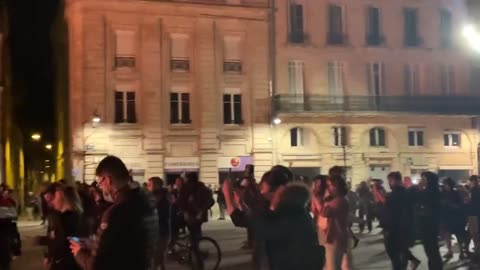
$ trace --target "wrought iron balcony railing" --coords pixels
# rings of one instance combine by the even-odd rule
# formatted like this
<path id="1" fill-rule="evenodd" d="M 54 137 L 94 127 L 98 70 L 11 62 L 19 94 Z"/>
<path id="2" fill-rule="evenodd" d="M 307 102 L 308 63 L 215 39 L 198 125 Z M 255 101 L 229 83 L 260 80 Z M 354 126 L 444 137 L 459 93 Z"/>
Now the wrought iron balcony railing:
<path id="1" fill-rule="evenodd" d="M 325 112 L 401 112 L 425 114 L 458 115 L 480 115 L 480 96 L 334 96 L 312 95 L 278 95 L 274 97 L 274 109 L 279 113 Z"/>

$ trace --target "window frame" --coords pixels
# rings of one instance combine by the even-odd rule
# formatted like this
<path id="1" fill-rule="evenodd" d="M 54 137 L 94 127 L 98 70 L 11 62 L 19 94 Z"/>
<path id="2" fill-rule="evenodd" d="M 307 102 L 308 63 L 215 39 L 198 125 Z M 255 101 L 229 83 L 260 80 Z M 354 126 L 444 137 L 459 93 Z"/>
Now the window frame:
<path id="1" fill-rule="evenodd" d="M 347 44 L 347 25 L 345 5 L 338 3 L 329 3 L 327 6 L 327 17 L 326 15 L 327 23 L 327 34 L 326 41 L 327 45 L 335 46 Z M 332 17 L 332 13 L 331 12 L 332 8 L 336 8 L 340 8 L 340 27 L 333 27 L 332 21 L 334 21 Z M 335 31 L 331 31 L 335 28 L 340 28 L 340 34 Z M 334 40 L 335 38 L 339 38 L 339 40 Z"/>
<path id="2" fill-rule="evenodd" d="M 336 147 L 343 147 L 348 146 L 348 140 L 347 135 L 348 137 L 347 127 L 343 126 L 334 126 L 333 128 L 332 126 L 333 138 L 333 145 Z"/>
<path id="3" fill-rule="evenodd" d="M 244 115 L 243 104 L 243 100 L 242 93 L 239 91 L 227 91 L 222 94 L 223 115 L 222 113 L 223 119 L 223 124 L 226 125 L 240 125 L 244 124 L 243 113 Z M 228 101 L 230 114 L 231 120 L 230 118 L 228 122 L 225 116 L 227 116 L 225 111 L 226 103 L 226 96 L 230 96 Z M 238 116 L 239 118 L 238 120 L 236 116 L 235 104 L 239 104 L 239 106 L 240 111 Z M 235 101 L 235 97 L 239 97 L 239 102 Z"/>
<path id="4" fill-rule="evenodd" d="M 300 44 L 305 43 L 306 34 L 305 27 L 305 16 L 304 5 L 295 1 L 291 1 L 288 5 L 288 35 L 287 39 L 289 43 L 293 43 Z M 297 6 L 300 6 L 301 10 L 301 24 L 297 25 L 298 16 L 297 11 Z M 293 10 L 295 6 L 295 13 Z"/>
<path id="5" fill-rule="evenodd" d="M 424 147 L 425 145 L 425 129 L 423 128 L 408 128 L 407 133 L 407 143 L 409 147 Z M 411 131 L 413 134 L 413 145 L 410 144 L 410 136 L 409 138 Z M 421 142 L 422 140 L 422 144 L 419 144 L 419 138 L 418 134 L 421 132 L 421 138 L 422 136 Z"/>
<path id="6" fill-rule="evenodd" d="M 185 91 L 174 90 L 170 92 L 170 121 L 169 121 L 171 125 L 188 125 L 192 124 L 191 113 L 191 96 L 190 92 L 186 91 Z M 173 122 L 172 115 L 172 95 L 177 95 L 177 108 L 178 122 Z M 188 95 L 188 101 L 186 106 L 188 106 L 188 117 L 184 119 L 183 110 L 185 105 L 184 104 L 183 95 Z"/>
<path id="7" fill-rule="evenodd" d="M 462 133 L 459 131 L 444 131 L 443 135 L 444 147 L 445 148 L 461 148 L 462 146 Z M 453 135 L 459 136 L 458 137 L 458 145 L 453 145 Z M 445 136 L 449 136 L 448 139 L 448 145 L 445 145 Z"/>
<path id="8" fill-rule="evenodd" d="M 136 91 L 122 90 L 115 90 L 114 93 L 114 124 L 134 124 L 138 123 L 137 112 L 137 102 Z M 117 93 L 121 93 L 122 95 L 121 101 L 122 105 L 122 121 L 117 121 L 117 112 L 116 114 L 117 106 L 117 96 L 116 98 Z M 128 95 L 133 93 L 133 105 L 134 103 L 133 112 L 133 119 L 134 120 L 130 121 L 129 116 L 129 104 L 130 98 L 129 100 Z"/>
<path id="9" fill-rule="evenodd" d="M 381 46 L 384 42 L 382 26 L 382 12 L 380 7 L 378 6 L 372 5 L 368 5 L 366 9 L 366 31 L 365 35 L 366 39 L 366 44 L 369 46 Z M 372 10 L 376 10 L 378 13 L 378 32 L 376 33 L 371 30 L 375 30 L 372 23 Z M 377 38 L 376 42 L 373 41 Z"/>
<path id="10" fill-rule="evenodd" d="M 422 43 L 422 41 L 419 29 L 420 24 L 419 23 L 419 8 L 417 7 L 404 7 L 403 10 L 403 18 L 404 22 L 403 26 L 404 34 L 404 40 L 403 45 L 408 48 L 413 48 L 420 47 Z M 408 29 L 407 24 L 407 16 L 408 12 L 414 12 L 415 23 L 415 27 L 411 29 Z M 408 34 L 410 30 L 414 29 L 414 33 L 410 34 Z"/>
<path id="11" fill-rule="evenodd" d="M 305 129 L 301 127 L 294 127 L 290 129 L 290 147 L 293 148 L 297 148 L 304 147 L 305 145 Z M 296 141 L 294 144 L 293 141 L 294 139 L 292 135 L 294 131 L 296 134 Z"/>
<path id="12" fill-rule="evenodd" d="M 374 127 L 370 129 L 369 130 L 369 142 L 370 147 L 387 147 L 387 142 L 386 138 L 387 136 L 385 128 L 381 127 Z M 383 130 L 383 145 L 380 144 L 380 138 L 381 138 L 380 134 L 380 130 Z M 371 134 L 372 136 L 372 131 L 374 131 L 375 140 L 375 144 L 373 146 L 372 142 L 372 139 Z"/>

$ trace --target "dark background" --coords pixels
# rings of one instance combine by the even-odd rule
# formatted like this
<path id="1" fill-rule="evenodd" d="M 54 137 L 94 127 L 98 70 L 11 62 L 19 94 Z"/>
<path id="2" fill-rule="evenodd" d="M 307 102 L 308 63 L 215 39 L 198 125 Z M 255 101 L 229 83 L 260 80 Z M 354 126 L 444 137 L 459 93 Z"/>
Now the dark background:
<path id="1" fill-rule="evenodd" d="M 12 72 L 12 92 L 16 101 L 14 113 L 19 125 L 25 136 L 30 136 L 30 132 L 37 131 L 42 133 L 43 138 L 49 141 L 53 141 L 55 124 L 54 117 L 54 97 L 55 77 L 52 58 L 51 31 L 53 21 L 56 14 L 56 9 L 59 0 L 8 0 L 10 23 L 10 32 Z"/>

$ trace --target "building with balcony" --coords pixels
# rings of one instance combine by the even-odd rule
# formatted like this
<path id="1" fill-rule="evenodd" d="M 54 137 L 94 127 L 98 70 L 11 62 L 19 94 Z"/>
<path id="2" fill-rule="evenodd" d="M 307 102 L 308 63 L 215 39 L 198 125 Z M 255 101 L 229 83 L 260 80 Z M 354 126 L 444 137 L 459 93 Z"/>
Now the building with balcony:
<path id="1" fill-rule="evenodd" d="M 202 181 L 214 184 L 230 170 L 242 172 L 246 164 L 255 162 L 257 175 L 270 168 L 272 160 L 272 141 L 270 132 L 269 49 L 269 10 L 267 0 L 180 0 L 176 1 L 102 0 L 66 0 L 65 15 L 68 27 L 69 71 L 69 130 L 71 134 L 71 145 L 67 151 L 72 161 L 75 180 L 93 181 L 97 163 L 107 154 L 119 155 L 132 171 L 133 178 L 141 182 L 152 176 L 161 176 L 170 181 L 183 172 L 199 171 Z M 98 124 L 91 121 L 93 115 L 100 116 L 101 120 Z"/>
<path id="2" fill-rule="evenodd" d="M 339 165 L 348 167 L 347 178 L 355 184 L 370 178 L 386 179 L 388 172 L 398 170 L 405 176 L 415 180 L 422 171 L 430 170 L 462 180 L 471 173 L 477 173 L 478 123 L 477 117 L 480 113 L 480 89 L 471 86 L 476 76 L 471 75 L 471 67 L 458 30 L 466 18 L 466 7 L 464 1 L 407 1 L 277 0 L 276 4 L 275 23 L 275 60 L 273 110 L 282 123 L 274 127 L 274 162 L 290 166 L 296 175 L 312 176 L 319 173 L 327 173 L 330 166 Z"/>

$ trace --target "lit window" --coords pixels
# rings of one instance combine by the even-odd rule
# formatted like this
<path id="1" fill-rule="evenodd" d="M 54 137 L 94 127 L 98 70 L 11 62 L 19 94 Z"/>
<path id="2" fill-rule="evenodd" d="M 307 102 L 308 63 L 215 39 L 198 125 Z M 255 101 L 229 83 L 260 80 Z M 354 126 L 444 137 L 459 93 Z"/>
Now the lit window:
<path id="1" fill-rule="evenodd" d="M 458 132 L 453 132 L 449 131 L 444 133 L 444 146 L 449 147 L 460 147 L 461 145 L 461 134 Z"/>

